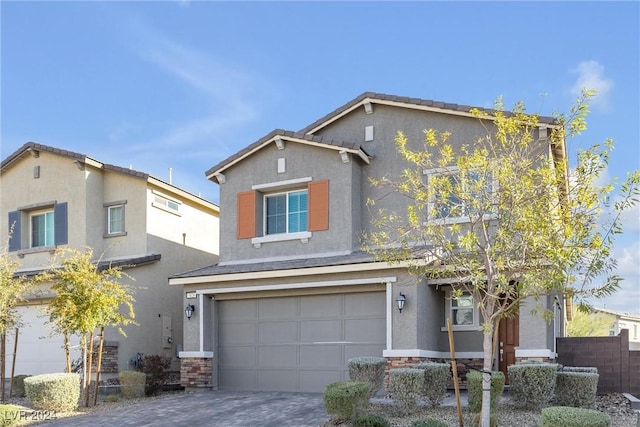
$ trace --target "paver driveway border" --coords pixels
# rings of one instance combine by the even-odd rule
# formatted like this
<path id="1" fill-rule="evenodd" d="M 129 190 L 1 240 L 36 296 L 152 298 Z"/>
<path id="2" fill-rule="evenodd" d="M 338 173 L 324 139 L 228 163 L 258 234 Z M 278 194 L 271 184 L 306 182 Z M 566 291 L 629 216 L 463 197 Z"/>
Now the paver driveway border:
<path id="1" fill-rule="evenodd" d="M 94 427 L 131 426 L 172 426 L 245 426 L 276 427 L 281 426 L 318 427 L 329 419 L 324 407 L 322 394 L 314 393 L 207 391 L 171 394 L 100 412 L 48 421 L 39 425 L 50 426 L 90 426 Z"/>

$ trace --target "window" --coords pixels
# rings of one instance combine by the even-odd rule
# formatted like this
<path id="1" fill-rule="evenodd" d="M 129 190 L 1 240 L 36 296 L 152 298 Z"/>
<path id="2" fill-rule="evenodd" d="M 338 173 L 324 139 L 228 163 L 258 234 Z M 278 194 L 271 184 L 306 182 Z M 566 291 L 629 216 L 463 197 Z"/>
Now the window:
<path id="1" fill-rule="evenodd" d="M 124 202 L 119 202 L 109 203 L 104 205 L 106 210 L 106 235 L 108 236 L 125 235 L 125 207 L 126 201 Z"/>
<path id="2" fill-rule="evenodd" d="M 469 292 L 463 292 L 458 298 L 454 298 L 453 294 L 450 290 L 445 293 L 445 324 L 446 326 L 446 317 L 451 317 L 453 330 L 458 330 L 477 331 L 479 328 L 479 320 L 478 322 L 479 313 L 471 293 Z M 442 331 L 447 331 L 447 326 L 441 328 Z"/>
<path id="3" fill-rule="evenodd" d="M 437 182 L 440 191 L 433 195 L 433 199 L 429 206 L 429 219 L 449 223 L 468 221 L 478 208 L 476 203 L 480 204 L 492 196 L 494 189 L 494 183 L 491 177 L 487 178 L 476 172 L 470 171 L 467 177 L 461 177 L 457 166 L 452 168 L 427 170 L 423 172 L 428 175 L 428 181 Z M 490 219 L 488 208 L 481 208 L 486 219 Z"/>
<path id="4" fill-rule="evenodd" d="M 301 190 L 265 196 L 265 234 L 269 235 L 273 234 L 288 233 L 294 233 L 307 231 L 307 190 Z"/>
<path id="5" fill-rule="evenodd" d="M 31 215 L 31 247 L 36 248 L 34 247 L 53 246 L 54 244 L 54 210 L 40 213 L 35 213 Z"/>
<path id="6" fill-rule="evenodd" d="M 154 191 L 154 198 L 152 203 L 152 207 L 153 206 L 177 215 L 180 215 L 179 211 L 181 203 L 168 197 Z"/>

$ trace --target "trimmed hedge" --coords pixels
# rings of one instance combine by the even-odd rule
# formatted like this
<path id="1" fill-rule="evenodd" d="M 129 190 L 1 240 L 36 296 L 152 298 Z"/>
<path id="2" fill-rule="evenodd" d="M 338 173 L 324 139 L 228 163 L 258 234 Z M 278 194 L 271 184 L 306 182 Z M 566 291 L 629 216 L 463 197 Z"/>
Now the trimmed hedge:
<path id="1" fill-rule="evenodd" d="M 448 424 L 442 421 L 430 418 L 427 419 L 414 421 L 411 425 L 411 427 L 448 427 Z"/>
<path id="2" fill-rule="evenodd" d="M 483 373 L 476 371 L 472 371 L 467 373 L 466 377 L 467 381 L 467 388 L 469 409 L 473 412 L 476 413 L 480 412 L 482 407 L 482 379 Z M 494 371 L 491 375 L 491 392 L 490 409 L 492 412 L 496 410 L 503 392 L 505 383 L 505 374 L 499 371 Z"/>
<path id="3" fill-rule="evenodd" d="M 359 381 L 367 383 L 370 389 L 369 396 L 372 397 L 381 389 L 384 381 L 385 369 L 388 361 L 384 358 L 378 357 L 358 357 L 347 360 L 349 375 L 351 381 Z"/>
<path id="4" fill-rule="evenodd" d="M 364 407 L 368 401 L 369 391 L 369 385 L 364 382 L 351 381 L 349 382 L 335 382 L 328 385 L 324 393 L 323 397 L 325 408 L 328 414 L 340 419 L 349 421 L 353 420 Z"/>
<path id="5" fill-rule="evenodd" d="M 379 415 L 368 414 L 366 415 L 360 415 L 355 417 L 352 424 L 352 427 L 390 427 L 390 422 L 383 417 Z"/>
<path id="6" fill-rule="evenodd" d="M 19 406 L 6 404 L 0 404 L 0 426 L 5 427 L 11 426 L 16 424 L 22 421 L 20 417 L 21 413 L 20 412 L 21 408 Z"/>
<path id="7" fill-rule="evenodd" d="M 447 363 L 423 362 L 414 365 L 413 369 L 420 369 L 424 371 L 424 383 L 421 391 L 421 395 L 434 406 L 438 406 L 447 395 L 447 387 L 451 378 L 451 366 Z"/>
<path id="8" fill-rule="evenodd" d="M 30 375 L 18 375 L 13 378 L 13 395 L 17 397 L 24 397 L 26 396 L 25 392 L 24 379 L 30 377 Z"/>
<path id="9" fill-rule="evenodd" d="M 145 396 L 146 374 L 142 372 L 134 371 L 122 371 L 119 373 L 120 391 L 124 398 L 140 398 Z"/>
<path id="10" fill-rule="evenodd" d="M 80 395 L 80 375 L 72 373 L 54 373 L 32 376 L 24 379 L 26 396 L 35 409 L 63 412 L 68 412 L 75 411 L 78 407 L 78 402 Z"/>
<path id="11" fill-rule="evenodd" d="M 592 409 L 578 408 L 559 406 L 543 408 L 541 420 L 542 422 L 542 427 L 609 427 L 611 421 L 609 415 Z"/>
<path id="12" fill-rule="evenodd" d="M 420 369 L 406 368 L 401 368 L 397 369 L 393 369 L 389 371 L 389 389 L 394 402 L 405 414 L 413 412 L 417 406 L 417 400 L 423 388 L 424 378 L 424 371 Z"/>
<path id="13" fill-rule="evenodd" d="M 562 371 L 557 373 L 556 382 L 556 401 L 559 406 L 566 406 L 586 408 L 595 408 L 595 402 L 599 377 L 598 373 L 573 371 Z"/>
<path id="14" fill-rule="evenodd" d="M 508 373 L 510 381 L 510 393 L 515 404 L 522 407 L 538 410 L 550 401 L 554 395 L 556 383 L 556 378 L 558 365 L 550 363 L 516 363 L 518 364 L 508 366 Z"/>
<path id="15" fill-rule="evenodd" d="M 597 367 L 572 367 L 566 366 L 561 369 L 561 371 L 566 372 L 576 372 L 593 373 L 597 374 L 599 372 L 598 371 Z"/>

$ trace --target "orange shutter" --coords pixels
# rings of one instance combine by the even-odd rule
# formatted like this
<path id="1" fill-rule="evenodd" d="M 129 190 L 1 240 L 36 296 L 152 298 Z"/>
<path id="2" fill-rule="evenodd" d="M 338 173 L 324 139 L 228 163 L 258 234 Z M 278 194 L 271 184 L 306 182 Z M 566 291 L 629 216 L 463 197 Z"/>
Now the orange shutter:
<path id="1" fill-rule="evenodd" d="M 240 239 L 252 238 L 256 236 L 256 191 L 252 190 L 253 191 L 240 192 L 237 196 L 237 238 Z"/>
<path id="2" fill-rule="evenodd" d="M 308 184 L 308 231 L 314 231 L 329 230 L 329 180 L 324 180 L 322 181 L 313 181 Z"/>

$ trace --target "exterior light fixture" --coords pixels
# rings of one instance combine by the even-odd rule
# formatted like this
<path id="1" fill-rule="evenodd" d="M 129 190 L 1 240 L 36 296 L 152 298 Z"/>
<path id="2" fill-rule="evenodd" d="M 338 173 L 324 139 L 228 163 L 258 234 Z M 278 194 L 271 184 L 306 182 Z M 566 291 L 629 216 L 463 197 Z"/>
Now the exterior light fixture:
<path id="1" fill-rule="evenodd" d="M 186 316 L 189 321 L 195 311 L 195 306 L 192 304 L 187 304 L 184 311 Z"/>
<path id="2" fill-rule="evenodd" d="M 401 313 L 403 309 L 406 301 L 406 298 L 404 294 L 402 293 L 400 293 L 398 297 L 395 300 L 397 304 L 399 310 Z"/>

